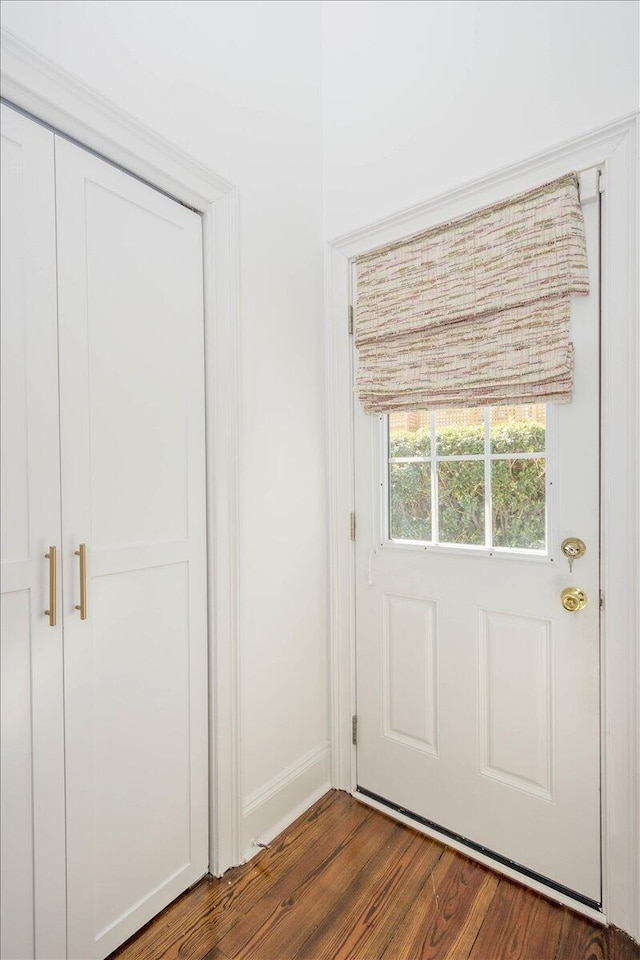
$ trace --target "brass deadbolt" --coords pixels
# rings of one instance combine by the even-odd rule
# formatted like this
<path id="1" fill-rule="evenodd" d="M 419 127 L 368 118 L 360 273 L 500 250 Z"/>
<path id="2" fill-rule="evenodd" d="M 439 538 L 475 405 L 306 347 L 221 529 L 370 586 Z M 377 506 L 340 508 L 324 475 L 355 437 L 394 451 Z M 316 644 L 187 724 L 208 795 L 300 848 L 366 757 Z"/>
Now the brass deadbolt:
<path id="1" fill-rule="evenodd" d="M 572 560 L 578 559 L 584 555 L 586 551 L 586 544 L 581 539 L 574 537 L 564 539 L 561 545 L 562 552 L 567 559 Z"/>

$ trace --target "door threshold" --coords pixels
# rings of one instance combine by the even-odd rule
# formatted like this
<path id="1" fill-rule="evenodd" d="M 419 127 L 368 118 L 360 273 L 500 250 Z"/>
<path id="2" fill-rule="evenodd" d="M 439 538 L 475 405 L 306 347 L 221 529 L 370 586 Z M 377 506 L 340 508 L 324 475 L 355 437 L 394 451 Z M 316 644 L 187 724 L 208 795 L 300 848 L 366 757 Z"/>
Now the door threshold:
<path id="1" fill-rule="evenodd" d="M 360 786 L 356 786 L 352 794 L 354 798 L 435 839 L 465 855 L 506 876 L 599 923 L 608 925 L 600 903 L 549 879 L 487 848 L 400 806 Z"/>

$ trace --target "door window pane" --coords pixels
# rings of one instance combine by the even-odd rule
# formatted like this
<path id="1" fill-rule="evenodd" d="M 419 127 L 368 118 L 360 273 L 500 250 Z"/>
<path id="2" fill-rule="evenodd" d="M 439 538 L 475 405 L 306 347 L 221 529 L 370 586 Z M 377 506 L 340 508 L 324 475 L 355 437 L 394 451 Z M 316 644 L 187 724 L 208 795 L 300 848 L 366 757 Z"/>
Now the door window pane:
<path id="1" fill-rule="evenodd" d="M 444 410 L 438 410 L 435 414 L 435 424 L 437 453 L 438 457 L 466 455 L 482 455 L 484 451 L 484 412 L 482 408 L 452 408 Z"/>
<path id="2" fill-rule="evenodd" d="M 490 452 L 496 454 L 523 453 L 541 453 L 545 451 L 546 408 L 544 404 L 532 404 L 490 408 Z"/>
<path id="3" fill-rule="evenodd" d="M 527 549 L 545 549 L 545 459 L 539 458 L 494 460 L 491 465 L 493 542 L 494 546 Z"/>
<path id="4" fill-rule="evenodd" d="M 438 462 L 438 483 L 439 541 L 458 544 L 481 545 L 485 543 L 485 498 L 484 465 L 483 461 L 459 462 Z"/>
<path id="5" fill-rule="evenodd" d="M 395 539 L 404 539 L 422 541 L 432 541 L 431 514 L 431 463 L 424 462 L 389 463 L 390 516 L 390 538 Z"/>
<path id="6" fill-rule="evenodd" d="M 430 456 L 430 415 L 428 411 L 422 412 L 394 413 L 389 416 L 389 457 Z"/>

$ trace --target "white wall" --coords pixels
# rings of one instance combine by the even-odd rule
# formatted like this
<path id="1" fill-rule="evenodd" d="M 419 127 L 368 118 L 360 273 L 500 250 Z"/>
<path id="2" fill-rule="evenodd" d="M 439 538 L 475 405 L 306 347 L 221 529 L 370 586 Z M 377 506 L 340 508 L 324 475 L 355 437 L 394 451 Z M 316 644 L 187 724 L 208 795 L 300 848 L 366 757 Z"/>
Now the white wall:
<path id="1" fill-rule="evenodd" d="M 325 197 L 326 235 L 331 239 L 555 145 L 639 108 L 637 0 L 419 0 L 324 0 L 323 8 Z"/>
<path id="2" fill-rule="evenodd" d="M 3 26 L 239 187 L 241 260 L 241 545 L 240 549 L 242 678 L 243 794 L 251 799 L 267 784 L 327 744 L 326 507 L 323 445 L 321 143 L 321 63 L 320 8 L 316 2 L 169 2 L 114 0 L 20 2 L 3 3 Z M 284 818 L 298 801 L 327 780 L 326 755 L 251 815 L 245 826 L 244 844 Z"/>

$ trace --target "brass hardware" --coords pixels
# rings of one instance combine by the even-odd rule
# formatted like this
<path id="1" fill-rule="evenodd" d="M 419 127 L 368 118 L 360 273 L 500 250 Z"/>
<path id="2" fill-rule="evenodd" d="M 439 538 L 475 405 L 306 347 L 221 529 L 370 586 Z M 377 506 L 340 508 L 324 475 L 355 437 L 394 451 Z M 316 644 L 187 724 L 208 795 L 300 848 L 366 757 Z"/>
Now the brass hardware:
<path id="1" fill-rule="evenodd" d="M 571 573 L 574 560 L 581 558 L 586 552 L 586 544 L 581 539 L 574 537 L 564 539 L 561 545 L 561 550 L 564 555 L 569 560 L 569 570 Z"/>
<path id="2" fill-rule="evenodd" d="M 569 612 L 577 612 L 585 608 L 587 601 L 587 597 L 585 593 L 582 589 L 574 587 L 566 587 L 561 594 L 561 600 L 563 608 Z"/>
<path id="3" fill-rule="evenodd" d="M 49 616 L 49 625 L 54 628 L 57 623 L 57 566 L 56 557 L 57 551 L 56 546 L 51 545 L 48 552 L 44 555 L 49 561 L 49 609 L 44 611 L 45 616 Z"/>
<path id="4" fill-rule="evenodd" d="M 80 620 L 87 620 L 87 576 L 86 553 L 86 544 L 81 543 L 78 550 L 74 554 L 79 557 L 80 575 L 80 604 L 74 608 L 80 611 Z"/>

